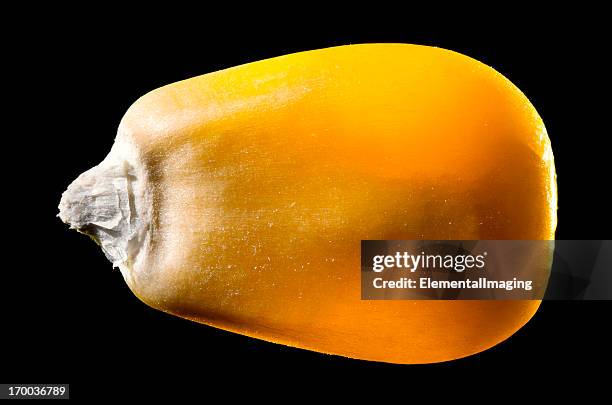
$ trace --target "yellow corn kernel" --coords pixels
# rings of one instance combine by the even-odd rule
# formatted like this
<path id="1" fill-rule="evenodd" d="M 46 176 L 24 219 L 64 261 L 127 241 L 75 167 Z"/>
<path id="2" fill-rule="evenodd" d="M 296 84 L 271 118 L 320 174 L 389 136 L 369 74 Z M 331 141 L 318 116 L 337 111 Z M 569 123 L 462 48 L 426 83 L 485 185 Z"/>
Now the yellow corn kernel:
<path id="1" fill-rule="evenodd" d="M 540 301 L 360 301 L 360 241 L 367 239 L 554 239 L 557 197 L 553 157 L 544 124 L 526 97 L 504 77 L 487 66 L 458 53 L 431 47 L 397 44 L 371 44 L 338 47 L 288 55 L 212 73 L 153 90 L 133 104 L 121 122 L 114 147 L 104 162 L 79 177 L 63 195 L 59 216 L 74 228 L 95 237 L 138 298 L 154 308 L 205 324 L 277 343 L 356 358 L 398 363 L 422 363 L 444 361 L 480 352 L 508 338 L 533 316 Z"/>

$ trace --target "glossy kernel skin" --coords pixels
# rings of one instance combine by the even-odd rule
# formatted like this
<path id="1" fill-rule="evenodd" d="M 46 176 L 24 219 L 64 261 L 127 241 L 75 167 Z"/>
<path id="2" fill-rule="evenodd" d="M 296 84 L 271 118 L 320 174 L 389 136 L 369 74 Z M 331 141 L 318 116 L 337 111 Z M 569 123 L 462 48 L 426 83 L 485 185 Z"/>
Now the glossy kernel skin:
<path id="1" fill-rule="evenodd" d="M 151 243 L 142 265 L 130 269 L 129 287 L 146 303 L 158 309 L 213 326 L 278 343 L 356 358 L 395 363 L 428 363 L 454 359 L 480 352 L 508 338 L 535 314 L 540 301 L 360 301 L 360 241 L 364 239 L 553 239 L 556 225 L 556 183 L 551 147 L 542 121 L 526 97 L 503 76 L 483 64 L 458 53 L 431 47 L 397 44 L 370 44 L 339 47 L 299 53 L 239 66 L 165 86 L 142 97 L 128 111 L 121 123 L 118 137 L 128 137 L 139 147 L 152 199 Z"/>

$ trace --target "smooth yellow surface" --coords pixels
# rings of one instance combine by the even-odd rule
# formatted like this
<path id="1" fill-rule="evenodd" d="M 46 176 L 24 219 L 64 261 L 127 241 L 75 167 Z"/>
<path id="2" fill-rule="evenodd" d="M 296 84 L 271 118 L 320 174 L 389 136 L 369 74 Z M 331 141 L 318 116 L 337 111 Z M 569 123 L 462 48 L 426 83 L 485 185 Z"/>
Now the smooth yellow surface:
<path id="1" fill-rule="evenodd" d="M 152 245 L 141 268 L 132 268 L 131 289 L 145 302 L 158 309 L 221 328 L 275 342 L 362 359 L 401 363 L 422 363 L 448 360 L 479 352 L 509 337 L 533 316 L 540 301 L 360 301 L 360 240 L 368 239 L 553 239 L 556 225 L 556 186 L 551 147 L 542 121 L 525 96 L 498 72 L 466 56 L 439 48 L 394 44 L 374 44 L 338 47 L 289 55 L 220 71 L 166 86 L 145 95 L 132 106 L 120 125 L 119 136 L 132 138 L 142 153 L 153 201 Z"/>

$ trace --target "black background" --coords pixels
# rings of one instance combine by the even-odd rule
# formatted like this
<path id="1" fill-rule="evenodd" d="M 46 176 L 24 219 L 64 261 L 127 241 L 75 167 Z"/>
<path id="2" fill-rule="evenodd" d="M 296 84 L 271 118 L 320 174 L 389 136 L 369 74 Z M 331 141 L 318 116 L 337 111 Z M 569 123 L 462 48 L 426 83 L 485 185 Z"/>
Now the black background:
<path id="1" fill-rule="evenodd" d="M 291 395 L 303 396 L 321 387 L 361 395 L 386 389 L 400 395 L 427 382 L 439 388 L 428 393 L 434 399 L 456 383 L 465 383 L 465 388 L 479 390 L 482 385 L 504 388 L 547 390 L 579 390 L 580 381 L 588 379 L 590 388 L 599 386 L 595 368 L 610 363 L 610 302 L 544 302 L 536 316 L 512 338 L 487 351 L 465 359 L 435 365 L 403 366 L 353 360 L 280 346 L 220 331 L 166 315 L 145 306 L 129 291 L 118 270 L 113 270 L 97 246 L 84 236 L 71 231 L 55 217 L 61 193 L 77 175 L 101 161 L 110 148 L 124 110 L 141 95 L 164 84 L 251 61 L 309 49 L 360 42 L 401 42 L 440 46 L 472 56 L 496 68 L 525 92 L 545 121 L 555 152 L 559 188 L 558 239 L 609 239 L 610 199 L 606 192 L 610 170 L 607 145 L 609 134 L 608 72 L 606 31 L 597 11 L 533 14 L 529 7 L 501 21 L 502 11 L 469 20 L 460 17 L 422 21 L 416 13 L 392 19 L 372 16 L 358 21 L 346 16 L 321 22 L 306 18 L 298 21 L 296 10 L 290 19 L 238 21 L 230 14 L 205 13 L 182 19 L 175 14 L 152 19 L 142 14 L 120 19 L 121 10 L 95 20 L 93 11 L 79 17 L 45 21 L 18 51 L 19 59 L 27 60 L 21 72 L 26 78 L 16 83 L 20 94 L 14 101 L 18 111 L 6 120 L 16 121 L 18 131 L 6 135 L 15 145 L 5 144 L 4 163 L 14 162 L 3 183 L 17 198 L 4 198 L 12 213 L 6 219 L 14 237 L 5 243 L 2 276 L 2 357 L 0 361 L 0 382 L 70 382 L 72 398 L 193 394 L 205 399 L 209 393 L 236 395 L 258 393 L 282 399 L 288 383 L 294 388 Z"/>

